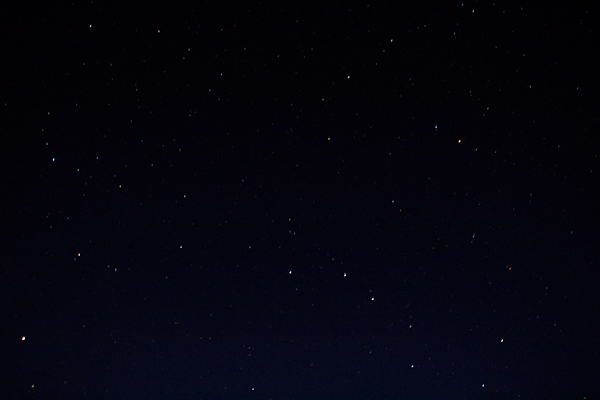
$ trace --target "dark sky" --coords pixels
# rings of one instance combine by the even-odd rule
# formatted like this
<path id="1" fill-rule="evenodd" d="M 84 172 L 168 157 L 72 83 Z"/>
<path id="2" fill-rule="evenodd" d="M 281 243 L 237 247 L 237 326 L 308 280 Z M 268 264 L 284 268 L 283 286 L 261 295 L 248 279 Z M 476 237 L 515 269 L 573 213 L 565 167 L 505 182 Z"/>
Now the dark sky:
<path id="1" fill-rule="evenodd" d="M 250 3 L 238 5 L 216 1 L 180 6 L 159 2 L 114 7 L 102 1 L 46 3 L 22 2 L 1 6 L 0 109 L 0 340 L 0 390 L 6 398 L 207 399 L 591 399 L 600 397 L 599 246 L 599 127 L 598 42 L 599 8 L 473 1 L 369 3 Z"/>

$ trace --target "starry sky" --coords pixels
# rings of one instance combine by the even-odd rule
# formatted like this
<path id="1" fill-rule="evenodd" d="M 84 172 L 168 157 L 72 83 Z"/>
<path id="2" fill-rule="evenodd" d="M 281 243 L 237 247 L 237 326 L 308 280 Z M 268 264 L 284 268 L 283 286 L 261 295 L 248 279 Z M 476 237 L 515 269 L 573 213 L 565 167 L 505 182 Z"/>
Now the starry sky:
<path id="1" fill-rule="evenodd" d="M 598 7 L 481 1 L 411 2 L 229 3 L 213 1 L 173 4 L 163 1 L 115 6 L 102 1 L 48 3 L 18 2 L 2 6 L 0 108 L 0 284 L 1 392 L 13 398 L 364 399 L 599 398 L 600 334 L 598 285 L 599 227 L 598 92 Z"/>

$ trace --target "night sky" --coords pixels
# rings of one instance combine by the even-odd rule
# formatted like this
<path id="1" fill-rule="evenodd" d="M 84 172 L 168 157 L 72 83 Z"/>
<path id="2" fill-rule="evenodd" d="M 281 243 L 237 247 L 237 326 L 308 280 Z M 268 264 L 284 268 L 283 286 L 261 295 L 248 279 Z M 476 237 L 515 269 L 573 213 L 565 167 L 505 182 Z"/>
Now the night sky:
<path id="1" fill-rule="evenodd" d="M 0 391 L 5 398 L 167 399 L 600 399 L 599 203 L 600 197 L 598 50 L 599 8 L 474 1 L 416 2 L 229 3 L 213 1 L 181 6 L 162 1 L 114 7 L 102 1 L 80 2 L 15 2 L 1 7 L 0 84 Z"/>

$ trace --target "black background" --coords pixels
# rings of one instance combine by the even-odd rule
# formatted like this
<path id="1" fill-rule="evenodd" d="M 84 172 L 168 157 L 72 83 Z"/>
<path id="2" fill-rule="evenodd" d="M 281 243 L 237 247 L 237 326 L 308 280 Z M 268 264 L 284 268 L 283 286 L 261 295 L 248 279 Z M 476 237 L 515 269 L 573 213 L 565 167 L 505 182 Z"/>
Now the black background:
<path id="1" fill-rule="evenodd" d="M 590 399 L 599 396 L 598 247 L 598 110 L 598 7 L 540 7 L 529 3 L 451 2 L 244 4 L 214 2 L 180 5 L 158 2 L 121 6 L 95 2 L 12 3 L 2 9 L 1 145 L 1 392 L 12 398 L 340 398 L 523 398 Z"/>

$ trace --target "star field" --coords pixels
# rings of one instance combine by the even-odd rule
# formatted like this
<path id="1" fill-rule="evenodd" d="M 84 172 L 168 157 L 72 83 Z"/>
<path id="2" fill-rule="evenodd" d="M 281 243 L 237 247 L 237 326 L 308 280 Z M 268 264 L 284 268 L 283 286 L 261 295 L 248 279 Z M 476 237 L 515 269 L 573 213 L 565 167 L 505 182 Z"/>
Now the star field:
<path id="1" fill-rule="evenodd" d="M 1 207 L 0 268 L 2 362 L 0 391 L 11 398 L 257 398 L 274 399 L 523 398 L 590 399 L 599 396 L 598 210 L 598 63 L 595 59 L 598 7 L 541 7 L 528 3 L 451 2 L 424 4 L 327 3 L 278 5 L 207 2 L 177 6 L 162 2 L 116 6 L 96 1 L 45 6 L 6 6 L 0 104 Z"/>

